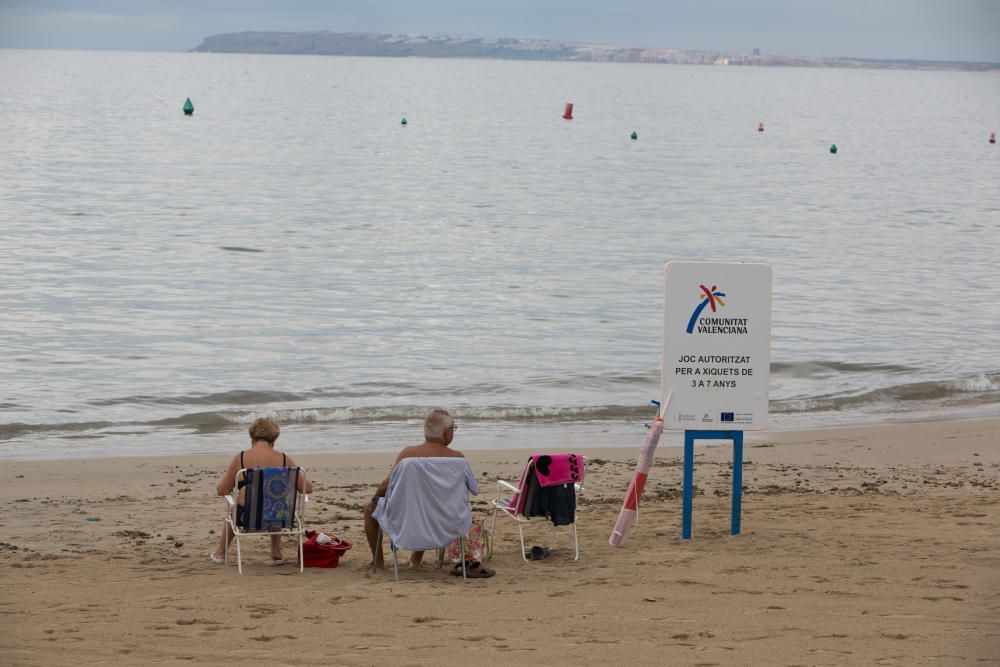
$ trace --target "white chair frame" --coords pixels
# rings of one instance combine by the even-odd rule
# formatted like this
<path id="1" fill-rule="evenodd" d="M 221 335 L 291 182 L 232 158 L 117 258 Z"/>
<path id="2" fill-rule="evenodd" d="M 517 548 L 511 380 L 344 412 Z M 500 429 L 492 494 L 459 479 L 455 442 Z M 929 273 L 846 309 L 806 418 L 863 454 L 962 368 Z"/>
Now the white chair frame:
<path id="1" fill-rule="evenodd" d="M 497 497 L 491 501 L 493 508 L 493 513 L 490 533 L 492 538 L 495 542 L 495 530 L 497 514 L 501 512 L 515 521 L 518 525 L 522 559 L 528 563 L 525 547 L 524 534 L 524 526 L 530 522 L 529 518 L 516 512 L 516 508 L 512 507 L 508 504 L 514 495 L 520 494 L 521 490 L 516 486 L 503 480 L 497 480 Z M 579 561 L 579 546 L 577 528 L 578 512 L 575 512 L 572 526 L 575 554 L 573 561 Z M 584 482 L 574 483 L 577 501 L 582 494 L 584 489 Z M 556 537 L 556 528 L 553 524 L 549 544 L 550 549 L 554 544 Z M 510 498 L 505 498 L 504 494 L 510 494 Z M 589 462 L 588 458 L 583 456 L 584 461 Z"/>
<path id="2" fill-rule="evenodd" d="M 283 536 L 298 537 L 298 551 L 299 573 L 304 571 L 303 545 L 305 532 L 304 523 L 304 518 L 306 506 L 309 501 L 308 494 L 297 492 L 297 498 L 292 527 L 278 531 L 270 531 L 248 532 L 238 526 L 236 520 L 237 503 L 239 492 L 235 486 L 231 493 L 224 496 L 227 504 L 226 509 L 225 523 L 233 531 L 236 544 L 236 552 L 238 571 L 242 576 L 242 566 L 240 540 L 241 538 L 279 535 Z M 237 479 L 246 479 L 246 468 L 241 468 L 236 475 Z M 228 564 L 229 540 L 226 540 L 224 559 Z M 306 471 L 298 465 L 299 475 L 304 477 Z"/>
<path id="3" fill-rule="evenodd" d="M 382 547 L 383 538 L 384 532 L 380 525 L 379 527 L 376 542 L 375 552 L 373 553 L 372 566 L 372 573 L 376 572 L 375 554 L 379 553 Z M 398 549 L 393 542 L 390 535 L 390 550 L 392 554 L 393 569 L 395 581 L 399 581 L 398 570 L 397 553 Z M 463 581 L 467 581 L 467 576 L 465 558 L 465 541 L 464 536 L 460 538 L 460 544 L 462 559 L 462 569 Z M 444 557 L 446 545 L 437 549 L 438 563 L 439 570 L 443 565 Z"/>

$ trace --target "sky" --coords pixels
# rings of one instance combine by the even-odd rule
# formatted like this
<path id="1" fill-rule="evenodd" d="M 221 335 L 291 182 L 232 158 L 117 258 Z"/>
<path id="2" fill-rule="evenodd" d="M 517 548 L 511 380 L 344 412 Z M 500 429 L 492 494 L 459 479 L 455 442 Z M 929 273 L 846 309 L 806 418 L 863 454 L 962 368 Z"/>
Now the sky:
<path id="1" fill-rule="evenodd" d="M 193 0 L 0 0 L 0 48 L 186 51 L 195 47 L 207 36 L 226 32 L 257 31 L 297 31 L 368 32 L 406 34 L 444 34 L 456 36 L 540 38 L 621 45 L 749 53 L 755 47 L 768 54 L 807 56 L 1000 62 L 1000 0 Z"/>

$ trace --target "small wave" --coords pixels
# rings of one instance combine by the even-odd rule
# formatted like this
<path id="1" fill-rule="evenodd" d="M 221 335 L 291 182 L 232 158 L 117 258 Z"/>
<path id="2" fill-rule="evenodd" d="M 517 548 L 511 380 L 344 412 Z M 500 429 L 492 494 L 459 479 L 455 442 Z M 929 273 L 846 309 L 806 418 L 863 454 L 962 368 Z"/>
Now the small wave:
<path id="1" fill-rule="evenodd" d="M 449 410 L 456 420 L 471 422 L 494 421 L 549 422 L 589 420 L 594 421 L 629 419 L 648 419 L 652 411 L 652 407 L 612 406 L 556 407 L 526 406 L 490 406 L 486 407 L 456 407 Z M 223 417 L 231 424 L 247 424 L 259 417 L 270 417 L 281 423 L 330 423 L 355 424 L 422 420 L 431 407 L 411 405 L 386 407 L 355 407 L 263 410 L 243 413 L 237 412 L 226 412 Z"/>
<path id="2" fill-rule="evenodd" d="M 221 246 L 220 249 L 231 252 L 258 253 L 265 252 L 262 250 L 253 248 L 236 246 Z"/>
<path id="3" fill-rule="evenodd" d="M 100 429 L 113 426 L 113 422 L 103 421 L 92 421 L 90 422 L 66 422 L 50 424 L 34 424 L 19 422 L 0 424 L 0 440 L 4 440 L 46 432 L 60 432 L 75 433 Z"/>
<path id="4" fill-rule="evenodd" d="M 171 396 L 138 395 L 90 401 L 87 404 L 100 407 L 109 406 L 135 404 L 142 405 L 255 405 L 279 402 L 291 402 L 305 400 L 313 395 L 311 392 L 301 394 L 277 391 L 232 390 L 225 392 Z"/>
<path id="5" fill-rule="evenodd" d="M 1000 383 L 998 383 L 999 376 L 991 378 L 983 374 L 975 377 L 962 380 L 952 381 L 947 384 L 954 390 L 958 392 L 987 392 L 1000 391 Z"/>
<path id="6" fill-rule="evenodd" d="M 846 410 L 884 405 L 891 411 L 895 405 L 906 409 L 906 404 L 923 403 L 934 403 L 949 407 L 973 406 L 1000 402 L 1000 375 L 980 374 L 969 378 L 927 381 L 890 386 L 850 395 L 824 395 L 813 397 L 771 401 L 770 412 L 784 414 Z"/>
<path id="7" fill-rule="evenodd" d="M 771 373 L 775 375 L 804 379 L 820 378 L 836 374 L 875 373 L 884 373 L 893 374 L 915 372 L 915 368 L 896 364 L 880 364 L 827 361 L 803 361 L 799 362 L 775 362 L 771 364 Z"/>
<path id="8" fill-rule="evenodd" d="M 238 390 L 218 393 L 168 397 L 142 396 L 91 402 L 96 406 L 150 403 L 181 406 L 181 414 L 153 419 L 126 419 L 115 421 L 100 419 L 42 423 L 13 422 L 0 425 L 0 440 L 46 435 L 65 438 L 125 428 L 152 431 L 157 428 L 179 429 L 202 434 L 231 430 L 248 424 L 257 417 L 269 416 L 284 424 L 357 425 L 419 422 L 433 406 L 414 403 L 390 404 L 393 398 L 385 387 L 375 386 L 365 396 L 382 395 L 388 400 L 377 405 L 350 405 L 342 390 L 334 388 L 295 393 Z M 853 393 L 846 392 L 771 400 L 770 413 L 777 415 L 813 415 L 826 412 L 884 414 L 975 408 L 1000 404 L 1000 373 L 990 372 L 964 377 L 897 384 Z M 559 406 L 502 404 L 486 405 L 451 405 L 450 409 L 460 423 L 476 422 L 549 424 L 595 422 L 646 422 L 652 417 L 653 409 L 647 404 L 630 405 L 604 404 Z M 640 374 L 602 375 L 606 381 L 631 381 Z M 207 405 L 206 409 L 184 411 L 183 406 Z M 287 405 L 307 400 L 313 404 L 300 407 Z M 411 387 L 400 394 L 412 395 Z"/>
<path id="9" fill-rule="evenodd" d="M 602 384 L 621 385 L 658 385 L 660 380 L 660 369 L 657 367 L 646 370 L 631 372 L 584 373 L 568 375 L 540 376 L 526 378 L 525 384 L 533 386 L 545 386 L 568 387 L 572 386 L 591 387 Z"/>
<path id="10" fill-rule="evenodd" d="M 203 434 L 227 430 L 247 425 L 259 417 L 270 417 L 282 424 L 314 424 L 351 425 L 400 423 L 422 421 L 431 407 L 417 405 L 375 407 L 327 407 L 241 411 L 230 410 L 189 413 L 173 417 L 147 421 L 100 421 L 41 424 L 12 423 L 0 425 L 0 440 L 48 433 L 64 437 L 113 429 L 166 427 L 184 429 Z M 489 407 L 458 407 L 450 410 L 458 422 L 502 422 L 547 423 L 590 421 L 648 421 L 652 412 L 652 407 L 614 406 L 566 407 L 516 406 L 493 406 Z"/>

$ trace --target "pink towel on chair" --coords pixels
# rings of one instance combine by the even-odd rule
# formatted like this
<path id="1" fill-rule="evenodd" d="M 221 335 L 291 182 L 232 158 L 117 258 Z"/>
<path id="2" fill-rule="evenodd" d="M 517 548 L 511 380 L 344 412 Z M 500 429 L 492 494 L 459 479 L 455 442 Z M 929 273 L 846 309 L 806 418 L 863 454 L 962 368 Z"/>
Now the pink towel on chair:
<path id="1" fill-rule="evenodd" d="M 584 477 L 584 461 L 582 455 L 577 453 L 564 453 L 558 454 L 535 455 L 531 457 L 534 462 L 534 467 L 540 486 L 545 487 L 571 483 L 577 483 L 582 481 Z"/>
<path id="2" fill-rule="evenodd" d="M 562 453 L 547 455 L 531 455 L 523 470 L 517 486 L 522 492 L 515 493 L 508 502 L 508 506 L 514 509 L 516 513 L 523 514 L 527 495 L 526 483 L 529 479 L 528 475 L 534 470 L 540 486 L 552 486 L 569 483 L 577 483 L 582 481 L 585 473 L 583 456 L 579 453 L 573 454 Z"/>
<path id="3" fill-rule="evenodd" d="M 523 470 L 517 486 L 521 491 L 514 493 L 508 502 L 508 506 L 514 509 L 517 514 L 523 514 L 524 503 L 526 499 L 526 494 L 522 492 L 525 490 L 525 483 L 528 478 L 529 473 L 533 465 L 533 457 L 529 457 L 529 459 Z"/>

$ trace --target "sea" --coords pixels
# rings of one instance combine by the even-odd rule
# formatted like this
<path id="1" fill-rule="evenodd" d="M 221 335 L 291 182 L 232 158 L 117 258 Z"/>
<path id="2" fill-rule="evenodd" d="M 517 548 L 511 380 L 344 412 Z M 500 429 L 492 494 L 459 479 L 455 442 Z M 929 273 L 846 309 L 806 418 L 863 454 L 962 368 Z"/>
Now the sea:
<path id="1" fill-rule="evenodd" d="M 234 452 L 247 444 L 247 426 L 255 416 L 274 415 L 283 428 L 278 447 L 293 453 L 388 451 L 421 441 L 423 415 L 438 406 L 456 415 L 458 449 L 537 448 L 577 451 L 596 445 L 639 446 L 660 394 L 664 264 L 674 260 L 768 263 L 773 271 L 769 430 L 1000 416 L 1000 147 L 987 141 L 1000 127 L 1000 73 L 991 72 L 790 68 L 179 53 L 0 50 L 0 459 L 45 459 Z M 565 103 L 574 103 L 574 119 L 562 119 Z"/>

